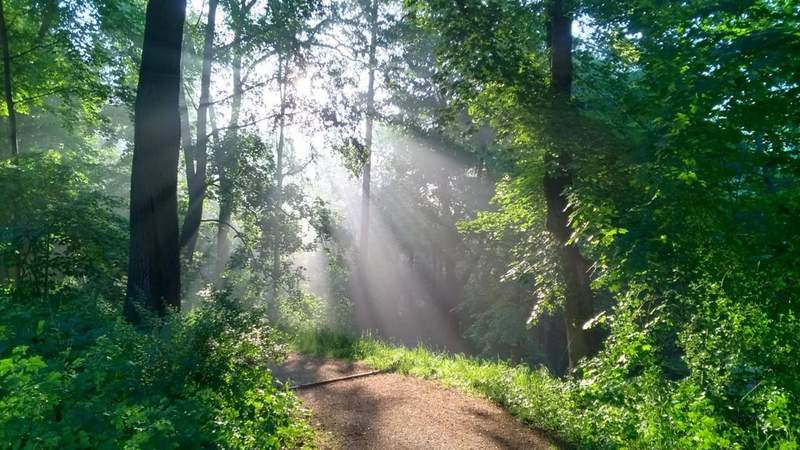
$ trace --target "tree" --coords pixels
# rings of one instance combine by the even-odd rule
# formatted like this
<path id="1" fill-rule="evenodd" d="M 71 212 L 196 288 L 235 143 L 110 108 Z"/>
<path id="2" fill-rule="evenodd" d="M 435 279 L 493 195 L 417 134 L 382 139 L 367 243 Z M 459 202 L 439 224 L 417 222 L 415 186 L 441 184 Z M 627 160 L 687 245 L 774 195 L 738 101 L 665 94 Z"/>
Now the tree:
<path id="1" fill-rule="evenodd" d="M 218 276 L 223 272 L 230 256 L 230 246 L 229 235 L 234 209 L 234 182 L 229 163 L 232 159 L 231 153 L 235 152 L 239 144 L 239 121 L 244 93 L 242 75 L 242 58 L 245 21 L 255 3 L 244 0 L 235 0 L 228 6 L 233 36 L 231 64 L 232 86 L 231 113 L 227 132 L 223 144 L 216 147 L 214 155 L 219 178 L 219 209 L 216 242 L 216 262 L 215 271 Z"/>
<path id="2" fill-rule="evenodd" d="M 8 115 L 9 143 L 10 155 L 14 158 L 18 158 L 17 126 L 16 121 L 16 114 L 13 95 L 12 75 L 11 60 L 9 47 L 8 34 L 4 9 L 3 0 L 0 0 L 0 49 L 2 50 L 3 72 L 4 70 L 3 84 L 4 98 Z M 15 279 L 15 268 L 6 269 L 6 263 L 5 258 L 0 258 L 0 268 L 2 272 L 1 280 L 10 276 Z M 17 207 L 17 199 L 12 197 L 11 211 L 13 217 Z"/>
<path id="3" fill-rule="evenodd" d="M 9 47 L 8 29 L 7 28 L 3 2 L 4 1 L 0 0 L 0 46 L 2 50 L 2 55 L 4 75 L 3 81 L 4 91 L 4 97 L 8 113 L 9 143 L 11 155 L 17 157 L 18 153 L 16 114 L 13 95 L 12 74 L 11 59 Z"/>
<path id="4" fill-rule="evenodd" d="M 244 109 L 245 92 L 263 85 L 263 81 L 250 82 L 252 77 L 257 74 L 259 67 L 273 52 L 269 45 L 270 36 L 268 16 L 271 12 L 268 8 L 262 11 L 262 7 L 257 0 L 228 0 L 222 3 L 226 10 L 227 24 L 232 33 L 232 40 L 217 49 L 217 53 L 226 51 L 231 73 L 231 94 L 225 100 L 230 101 L 230 115 L 224 138 L 214 149 L 214 163 L 219 182 L 217 193 L 219 208 L 217 223 L 215 272 L 218 277 L 224 271 L 230 259 L 231 245 L 229 234 L 233 230 L 231 222 L 237 209 L 239 189 L 248 183 L 240 179 L 244 177 L 258 177 L 257 172 L 245 173 L 242 156 L 249 151 L 241 147 L 261 141 L 252 139 L 244 129 L 251 128 L 261 121 L 257 119 L 241 124 L 240 117 L 248 112 Z"/>
<path id="5" fill-rule="evenodd" d="M 370 198 L 371 171 L 373 132 L 373 124 L 375 117 L 375 74 L 377 67 L 376 53 L 378 34 L 378 10 L 379 4 L 378 0 L 371 0 L 367 13 L 369 30 L 368 59 L 367 63 L 368 79 L 366 98 L 365 132 L 364 143 L 364 165 L 362 173 L 362 202 L 360 244 L 361 257 L 366 261 L 368 257 L 369 233 Z"/>
<path id="6" fill-rule="evenodd" d="M 281 276 L 281 252 L 282 234 L 278 219 L 283 213 L 284 161 L 286 141 L 285 136 L 287 110 L 288 106 L 289 73 L 289 59 L 292 55 L 279 54 L 278 59 L 277 83 L 279 91 L 278 134 L 275 146 L 275 184 L 272 199 L 272 205 L 274 222 L 272 229 L 268 231 L 271 235 L 271 245 L 272 263 L 271 272 L 272 280 L 270 308 L 274 317 L 277 306 L 278 287 Z"/>
<path id="7" fill-rule="evenodd" d="M 567 197 L 574 175 L 572 167 L 573 163 L 569 141 L 556 142 L 554 151 L 549 151 L 545 154 L 543 184 L 547 210 L 547 228 L 558 241 L 558 251 L 565 284 L 564 303 L 564 317 L 566 324 L 567 341 L 570 367 L 575 367 L 582 358 L 590 354 L 594 347 L 590 331 L 583 327 L 593 316 L 593 295 L 590 284 L 589 265 L 575 242 L 572 241 L 573 230 L 570 224 L 569 217 L 573 209 Z M 549 6 L 550 59 L 551 63 L 550 73 L 553 106 L 552 115 L 569 115 L 572 86 L 572 15 L 567 11 L 563 0 L 552 0 Z M 554 128 L 564 127 L 564 121 L 556 120 L 550 127 Z M 558 136 L 563 130 L 553 130 L 553 135 Z"/>
<path id="8" fill-rule="evenodd" d="M 142 317 L 140 307 L 163 316 L 168 307 L 180 309 L 180 273 L 177 204 L 177 171 L 180 143 L 180 123 L 178 105 L 180 85 L 180 60 L 186 4 L 185 0 L 151 0 L 147 7 L 141 65 L 134 112 L 134 147 L 131 180 L 130 226 L 130 247 L 127 292 L 125 303 L 125 317 L 132 322 L 140 322 Z"/>
<path id="9" fill-rule="evenodd" d="M 18 150 L 25 152 L 52 150 L 60 146 L 76 148 L 100 134 L 107 133 L 113 125 L 109 119 L 109 110 L 132 103 L 134 84 L 132 75 L 138 68 L 138 54 L 135 50 L 141 42 L 141 25 L 145 8 L 139 8 L 136 0 L 121 0 L 113 3 L 99 0 L 61 2 L 49 0 L 28 1 L 3 0 L 4 25 L 9 53 L 4 63 L 11 88 L 14 114 L 9 116 L 15 127 L 0 130 L 3 140 L 7 142 L 15 135 Z"/>
<path id="10" fill-rule="evenodd" d="M 280 285 L 287 269 L 283 263 L 286 250 L 293 247 L 290 223 L 295 222 L 292 214 L 285 209 L 288 191 L 286 181 L 290 175 L 296 175 L 298 171 L 290 168 L 289 150 L 291 146 L 286 134 L 289 126 L 298 124 L 301 110 L 300 98 L 297 93 L 294 81 L 299 73 L 306 68 L 310 55 L 310 49 L 317 41 L 319 32 L 325 27 L 327 20 L 323 19 L 313 26 L 311 21 L 317 18 L 323 10 L 320 3 L 294 0 L 271 2 L 269 20 L 265 25 L 265 43 L 271 50 L 270 54 L 276 58 L 277 68 L 274 79 L 278 93 L 278 101 L 274 124 L 276 136 L 274 147 L 275 153 L 274 183 L 270 197 L 270 216 L 262 222 L 263 233 L 268 236 L 271 259 L 271 290 L 269 307 L 272 316 L 275 316 Z"/>
<path id="11" fill-rule="evenodd" d="M 396 20 L 390 11 L 389 2 L 382 0 L 349 0 L 338 6 L 330 32 L 318 42 L 319 48 L 328 49 L 326 58 L 330 59 L 329 80 L 336 88 L 329 99 L 328 116 L 324 120 L 334 128 L 342 141 L 334 144 L 345 160 L 348 169 L 361 178 L 361 205 L 358 235 L 359 250 L 363 259 L 369 254 L 370 198 L 372 175 L 373 146 L 375 122 L 378 117 L 377 101 L 381 66 L 380 60 L 381 52 L 389 46 L 389 33 Z M 339 89 L 346 86 L 361 92 L 355 101 L 350 98 L 337 98 Z M 361 89 L 361 76 L 366 74 L 366 90 Z"/>
<path id="12" fill-rule="evenodd" d="M 204 37 L 200 86 L 200 93 L 197 118 L 197 135 L 195 144 L 190 147 L 192 151 L 186 152 L 190 159 L 187 163 L 187 181 L 189 193 L 189 203 L 188 208 L 181 231 L 180 240 L 181 247 L 185 247 L 187 259 L 191 262 L 193 258 L 197 242 L 197 236 L 202 219 L 203 207 L 207 189 L 207 177 L 208 145 L 210 133 L 208 133 L 208 119 L 211 102 L 210 97 L 211 73 L 214 56 L 214 46 L 216 15 L 219 0 L 210 0 L 208 16 Z"/>
<path id="13" fill-rule="evenodd" d="M 571 103 L 572 67 L 571 15 L 561 0 L 535 5 L 512 1 L 490 3 L 466 2 L 454 6 L 447 2 L 431 0 L 417 6 L 422 22 L 433 32 L 438 45 L 437 52 L 442 70 L 437 76 L 441 85 L 457 97 L 454 103 L 466 106 L 476 121 L 485 120 L 492 123 L 499 135 L 514 152 L 509 159 L 515 176 L 530 179 L 538 178 L 543 191 L 533 194 L 544 198 L 546 225 L 551 237 L 540 242 L 541 246 L 556 245 L 560 278 L 563 284 L 562 303 L 567 330 L 570 367 L 592 351 L 591 333 L 583 328 L 593 313 L 593 296 L 590 286 L 589 267 L 574 239 L 569 219 L 573 207 L 568 198 L 573 182 L 574 155 L 587 147 L 577 136 L 582 136 L 582 120 Z M 531 24 L 543 24 L 540 29 Z"/>

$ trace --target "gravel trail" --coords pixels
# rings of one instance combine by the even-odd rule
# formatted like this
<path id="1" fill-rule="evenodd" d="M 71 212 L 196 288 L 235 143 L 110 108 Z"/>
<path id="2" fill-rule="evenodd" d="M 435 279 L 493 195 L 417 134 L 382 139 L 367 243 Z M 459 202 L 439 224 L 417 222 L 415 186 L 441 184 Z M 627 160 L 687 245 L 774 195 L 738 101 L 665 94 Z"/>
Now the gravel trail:
<path id="1" fill-rule="evenodd" d="M 384 373 L 297 390 L 298 394 L 313 414 L 315 424 L 320 432 L 319 447 L 326 449 L 544 449 L 558 448 L 555 444 L 519 422 L 499 407 L 486 399 L 471 396 L 434 382 L 392 373 Z M 280 366 L 272 369 L 277 378 L 295 385 L 309 383 L 366 372 L 372 369 L 361 363 L 351 363 L 338 360 L 314 358 L 293 354 Z"/>

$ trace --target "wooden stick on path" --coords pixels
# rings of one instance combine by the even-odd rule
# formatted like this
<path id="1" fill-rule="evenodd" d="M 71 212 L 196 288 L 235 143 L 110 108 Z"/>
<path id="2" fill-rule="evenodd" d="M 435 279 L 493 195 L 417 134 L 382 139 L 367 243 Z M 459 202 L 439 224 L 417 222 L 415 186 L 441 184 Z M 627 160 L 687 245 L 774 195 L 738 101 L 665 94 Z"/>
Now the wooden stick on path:
<path id="1" fill-rule="evenodd" d="M 310 383 L 298 385 L 291 386 L 290 389 L 293 390 L 298 390 L 332 383 L 342 381 L 358 378 L 365 377 L 388 372 L 391 370 L 389 369 L 381 369 L 383 370 L 378 370 L 362 373 L 331 379 Z"/>

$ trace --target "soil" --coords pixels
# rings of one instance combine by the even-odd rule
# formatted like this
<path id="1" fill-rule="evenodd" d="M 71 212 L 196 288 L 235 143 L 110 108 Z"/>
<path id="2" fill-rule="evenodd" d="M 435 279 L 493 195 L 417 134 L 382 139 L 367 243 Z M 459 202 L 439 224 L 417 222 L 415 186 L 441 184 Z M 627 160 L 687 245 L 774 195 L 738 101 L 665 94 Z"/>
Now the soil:
<path id="1" fill-rule="evenodd" d="M 314 423 L 319 431 L 318 445 L 324 449 L 544 449 L 559 448 L 554 443 L 518 421 L 495 404 L 485 399 L 468 395 L 434 382 L 392 373 L 382 373 L 374 375 L 298 389 L 297 393 L 313 414 Z M 315 382 L 372 371 L 366 364 L 329 359 L 320 359 L 294 354 L 283 364 L 272 371 L 278 379 L 296 385 Z"/>

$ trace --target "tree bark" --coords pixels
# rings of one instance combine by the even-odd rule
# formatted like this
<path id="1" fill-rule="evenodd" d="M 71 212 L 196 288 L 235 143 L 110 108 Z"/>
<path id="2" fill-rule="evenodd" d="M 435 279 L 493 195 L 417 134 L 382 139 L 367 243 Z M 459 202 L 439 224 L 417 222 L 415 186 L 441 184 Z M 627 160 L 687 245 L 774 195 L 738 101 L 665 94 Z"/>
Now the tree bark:
<path id="1" fill-rule="evenodd" d="M 373 135 L 373 124 L 375 112 L 374 100 L 375 94 L 374 88 L 376 65 L 377 28 L 378 0 L 373 0 L 370 7 L 370 40 L 368 52 L 368 78 L 365 139 L 365 161 L 362 174 L 362 201 L 360 241 L 359 245 L 362 262 L 367 262 L 369 247 L 370 190 L 371 184 L 371 159 Z"/>
<path id="2" fill-rule="evenodd" d="M 564 313 L 569 361 L 570 368 L 574 368 L 582 358 L 591 354 L 595 346 L 590 332 L 583 329 L 583 325 L 593 316 L 593 294 L 590 286 L 589 265 L 576 245 L 570 241 L 573 231 L 569 221 L 570 207 L 566 193 L 573 183 L 572 156 L 569 149 L 561 147 L 547 153 L 545 157 L 545 173 L 543 181 L 547 212 L 546 226 L 558 243 L 558 253 L 564 277 L 565 285 Z M 571 15 L 565 8 L 563 0 L 553 0 L 550 7 L 551 82 L 555 114 L 568 114 L 572 80 L 572 56 Z"/>
<path id="3" fill-rule="evenodd" d="M 440 298 L 435 300 L 445 302 L 451 316 L 456 317 L 455 311 L 462 299 L 461 293 L 463 289 L 457 271 L 456 263 L 458 259 L 457 253 L 459 249 L 460 240 L 459 235 L 455 228 L 455 223 L 453 209 L 453 197 L 448 170 L 445 166 L 438 169 L 437 184 L 437 195 L 440 204 L 443 227 L 443 234 L 438 245 L 442 271 L 442 278 L 439 283 Z"/>
<path id="4" fill-rule="evenodd" d="M 193 149 L 194 162 L 193 176 L 187 180 L 189 192 L 189 206 L 182 227 L 180 244 L 184 249 L 188 262 L 192 261 L 196 246 L 199 227 L 202 219 L 203 205 L 207 188 L 206 173 L 208 156 L 207 152 L 208 140 L 208 117 L 210 102 L 210 82 L 214 51 L 213 45 L 215 33 L 215 23 L 218 0 L 210 0 L 207 26 L 205 31 L 203 53 L 203 61 L 201 71 L 201 87 L 198 108 L 196 144 Z"/>
<path id="5" fill-rule="evenodd" d="M 190 122 L 189 109 L 186 94 L 186 81 L 185 74 L 182 69 L 181 83 L 179 89 L 179 108 L 181 132 L 181 145 L 183 153 L 185 176 L 187 181 L 187 185 L 193 183 L 193 178 L 195 174 L 194 153 L 194 142 Z M 192 59 L 197 56 L 185 28 L 184 28 L 183 49 L 184 51 L 182 59 L 184 60 L 187 58 Z M 184 61 L 181 62 L 183 67 Z"/>
<path id="6" fill-rule="evenodd" d="M 219 146 L 215 155 L 220 181 L 220 200 L 218 220 L 217 239 L 216 274 L 220 274 L 224 271 L 229 258 L 231 249 L 228 235 L 229 231 L 228 226 L 222 224 L 230 223 L 234 209 L 233 186 L 233 181 L 228 171 L 228 162 L 229 152 L 238 147 L 238 126 L 243 93 L 241 69 L 242 64 L 239 41 L 241 33 L 237 28 L 234 33 L 234 53 L 232 62 L 233 92 L 230 121 L 224 145 Z"/>
<path id="7" fill-rule="evenodd" d="M 273 213 L 272 246 L 271 250 L 272 254 L 272 293 L 269 308 L 270 315 L 274 318 L 277 312 L 277 299 L 279 283 L 281 276 L 281 262 L 280 247 L 282 240 L 282 236 L 279 216 L 281 213 L 281 205 L 283 201 L 283 164 L 285 137 L 285 116 L 287 104 L 287 63 L 282 57 L 279 61 L 278 78 L 280 89 L 280 100 L 279 131 L 278 140 L 276 148 L 276 157 L 275 176 L 276 184 L 273 199 Z"/>
<path id="8" fill-rule="evenodd" d="M 147 7 L 143 49 L 135 106 L 134 131 L 134 146 L 131 183 L 130 218 L 130 243 L 127 291 L 124 308 L 125 317 L 134 324 L 142 321 L 142 309 L 164 316 L 168 306 L 180 309 L 180 272 L 178 236 L 177 195 L 177 176 L 180 142 L 179 96 L 181 47 L 186 5 L 185 0 L 150 0 Z"/>
<path id="9" fill-rule="evenodd" d="M 181 146 L 183 150 L 185 175 L 187 180 L 187 184 L 193 183 L 194 171 L 194 157 L 193 150 L 194 146 L 189 119 L 188 106 L 186 99 L 184 86 L 181 83 L 179 94 L 179 108 L 181 132 Z"/>
<path id="10" fill-rule="evenodd" d="M 2 55 L 4 74 L 3 84 L 4 88 L 4 99 L 7 105 L 9 134 L 9 144 L 10 154 L 12 158 L 18 158 L 18 151 L 16 118 L 16 114 L 13 97 L 12 74 L 11 62 L 7 27 L 3 2 L 3 0 L 0 0 L 0 46 L 2 50 Z M 16 265 L 7 263 L 0 255 L 0 281 L 12 280 L 14 284 L 14 291 L 16 295 L 18 281 L 18 270 Z M 10 196 L 12 223 L 16 221 L 17 213 L 16 196 Z M 15 179 L 15 184 L 19 187 L 19 180 Z"/>
<path id="11" fill-rule="evenodd" d="M 8 32 L 4 9 L 3 0 L 0 0 L 0 41 L 0 47 L 2 47 L 2 54 L 4 73 L 4 96 L 8 111 L 9 143 L 12 157 L 17 157 L 19 153 L 18 151 L 16 113 L 13 97 L 12 74 L 11 60 L 9 46 Z"/>

